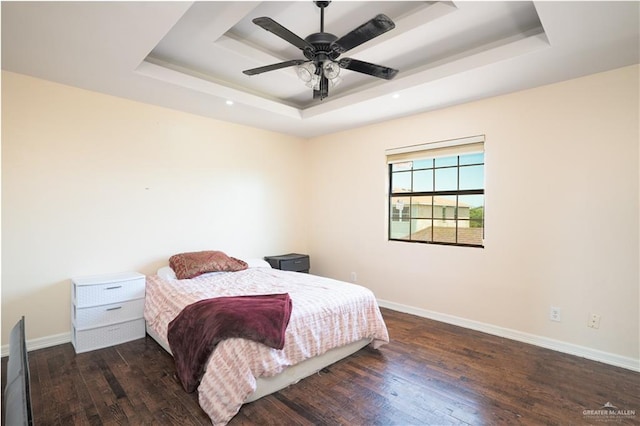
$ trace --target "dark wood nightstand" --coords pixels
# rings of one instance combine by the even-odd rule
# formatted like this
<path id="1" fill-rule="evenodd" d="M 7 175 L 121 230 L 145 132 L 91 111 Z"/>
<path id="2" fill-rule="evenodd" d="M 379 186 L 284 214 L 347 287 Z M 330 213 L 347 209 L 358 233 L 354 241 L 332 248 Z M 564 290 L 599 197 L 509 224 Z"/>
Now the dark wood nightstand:
<path id="1" fill-rule="evenodd" d="M 273 268 L 282 270 L 299 272 L 308 273 L 310 268 L 310 261 L 309 256 L 304 254 L 290 253 L 290 254 L 271 256 L 265 256 L 264 258 Z"/>

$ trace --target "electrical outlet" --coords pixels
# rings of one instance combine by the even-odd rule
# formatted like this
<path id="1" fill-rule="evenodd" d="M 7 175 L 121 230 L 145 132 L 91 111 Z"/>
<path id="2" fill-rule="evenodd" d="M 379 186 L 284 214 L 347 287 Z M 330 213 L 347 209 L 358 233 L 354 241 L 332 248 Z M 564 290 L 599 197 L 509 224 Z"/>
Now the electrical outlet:
<path id="1" fill-rule="evenodd" d="M 597 314 L 591 314 L 588 321 L 588 327 L 596 329 L 598 329 L 600 324 L 601 318 L 601 316 Z"/>
<path id="2" fill-rule="evenodd" d="M 356 283 L 357 281 L 357 273 L 355 272 L 351 272 L 351 281 L 352 283 Z"/>
<path id="3" fill-rule="evenodd" d="M 556 307 L 550 307 L 550 320 L 553 321 L 557 322 L 561 322 L 561 312 L 560 308 Z"/>

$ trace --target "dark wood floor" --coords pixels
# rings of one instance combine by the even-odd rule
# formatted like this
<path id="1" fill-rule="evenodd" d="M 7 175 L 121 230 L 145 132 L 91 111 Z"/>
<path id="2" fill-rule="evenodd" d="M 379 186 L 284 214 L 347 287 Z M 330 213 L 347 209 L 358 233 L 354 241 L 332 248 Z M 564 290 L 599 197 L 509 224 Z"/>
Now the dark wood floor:
<path id="1" fill-rule="evenodd" d="M 626 424 L 640 424 L 640 374 L 623 369 L 394 311 L 382 309 L 392 340 L 378 351 L 366 348 L 293 386 L 242 407 L 230 425 L 352 425 L 533 424 L 557 425 L 601 423 L 605 420 Z M 69 344 L 29 352 L 35 425 L 158 425 L 210 425 L 208 417 L 198 406 L 196 394 L 186 394 L 175 379 L 172 358 L 150 338 L 142 339 L 102 350 L 77 355 Z M 609 418 L 584 416 L 584 410 L 598 410 L 608 402 L 622 410 L 635 411 L 635 416 Z M 5 385 L 6 358 L 2 358 L 2 391 Z"/>

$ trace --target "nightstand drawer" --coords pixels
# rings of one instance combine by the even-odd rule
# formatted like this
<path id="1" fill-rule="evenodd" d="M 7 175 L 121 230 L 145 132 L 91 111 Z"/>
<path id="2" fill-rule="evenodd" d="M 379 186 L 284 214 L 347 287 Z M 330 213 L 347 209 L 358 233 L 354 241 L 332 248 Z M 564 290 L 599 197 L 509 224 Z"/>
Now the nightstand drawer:
<path id="1" fill-rule="evenodd" d="M 77 353 L 80 353 L 111 346 L 144 337 L 146 332 L 144 319 L 130 321 L 86 330 L 78 330 L 73 324 L 72 337 L 72 343 Z"/>
<path id="2" fill-rule="evenodd" d="M 290 271 L 308 271 L 310 267 L 309 256 L 299 258 L 295 259 L 281 260 L 280 263 L 280 269 Z"/>
<path id="3" fill-rule="evenodd" d="M 123 281 L 119 281 L 93 285 L 79 285 L 74 283 L 73 289 L 74 293 L 73 297 L 77 306 L 82 307 L 111 304 L 123 301 L 135 299 L 144 298 L 145 294 L 145 279 L 143 275 L 141 278 Z"/>
<path id="4" fill-rule="evenodd" d="M 144 311 L 144 299 L 139 299 L 112 304 L 86 308 L 79 308 L 73 305 L 73 322 L 78 330 L 83 330 L 142 318 Z"/>

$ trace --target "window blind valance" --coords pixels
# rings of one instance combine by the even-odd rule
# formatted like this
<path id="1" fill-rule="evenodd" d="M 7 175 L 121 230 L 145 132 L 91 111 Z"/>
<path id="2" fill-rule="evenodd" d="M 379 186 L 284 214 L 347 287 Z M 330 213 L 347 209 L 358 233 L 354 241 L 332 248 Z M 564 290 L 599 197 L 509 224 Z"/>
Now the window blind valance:
<path id="1" fill-rule="evenodd" d="M 428 158 L 433 158 L 460 155 L 483 152 L 484 150 L 484 135 L 448 140 L 389 149 L 385 151 L 386 157 L 389 164 Z"/>

